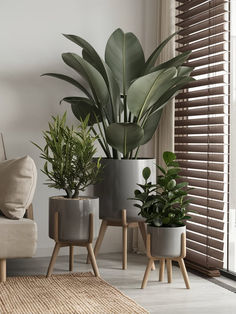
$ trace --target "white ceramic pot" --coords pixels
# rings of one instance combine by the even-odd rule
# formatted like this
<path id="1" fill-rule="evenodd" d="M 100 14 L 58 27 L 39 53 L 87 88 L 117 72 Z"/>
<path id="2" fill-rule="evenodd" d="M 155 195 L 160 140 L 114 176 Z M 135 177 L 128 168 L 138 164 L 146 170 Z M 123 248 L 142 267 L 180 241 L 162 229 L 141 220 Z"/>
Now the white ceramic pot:
<path id="1" fill-rule="evenodd" d="M 186 226 L 172 227 L 155 227 L 148 225 L 147 228 L 147 233 L 151 233 L 151 254 L 152 256 L 161 257 L 179 257 L 181 254 L 181 237 L 182 233 L 186 233 Z"/>

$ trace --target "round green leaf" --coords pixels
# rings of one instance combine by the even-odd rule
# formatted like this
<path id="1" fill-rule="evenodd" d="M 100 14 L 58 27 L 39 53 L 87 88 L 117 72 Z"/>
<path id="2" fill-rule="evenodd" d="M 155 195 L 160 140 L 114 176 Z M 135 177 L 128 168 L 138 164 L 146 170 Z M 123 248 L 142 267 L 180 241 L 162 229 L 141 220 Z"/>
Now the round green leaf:
<path id="1" fill-rule="evenodd" d="M 150 178 L 151 172 L 151 171 L 149 167 L 145 167 L 143 170 L 142 174 L 144 179 L 147 180 L 148 180 L 149 176 Z"/>

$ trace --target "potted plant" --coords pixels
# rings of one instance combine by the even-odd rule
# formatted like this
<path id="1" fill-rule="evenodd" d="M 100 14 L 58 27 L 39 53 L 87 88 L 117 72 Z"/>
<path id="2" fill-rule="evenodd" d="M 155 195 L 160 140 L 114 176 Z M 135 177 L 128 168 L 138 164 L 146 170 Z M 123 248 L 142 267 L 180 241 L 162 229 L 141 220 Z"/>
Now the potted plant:
<path id="1" fill-rule="evenodd" d="M 96 137 L 90 135 L 90 127 L 88 127 L 89 115 L 84 119 L 80 121 L 78 128 L 70 127 L 66 125 L 66 113 L 61 117 L 52 117 L 53 122 L 49 124 L 49 130 L 42 133 L 45 141 L 45 146 L 42 148 L 38 145 L 34 143 L 41 151 L 40 157 L 46 161 L 42 171 L 48 178 L 47 186 L 65 191 L 65 195 L 49 197 L 49 236 L 54 239 L 54 218 L 55 212 L 58 212 L 60 217 L 58 235 L 60 241 L 76 241 L 87 240 L 89 237 L 89 214 L 92 212 L 95 218 L 94 235 L 96 238 L 98 234 L 98 222 L 99 200 L 97 197 L 80 196 L 78 192 L 84 191 L 86 187 L 97 182 L 101 168 L 100 159 L 95 162 L 93 158 L 96 151 L 94 144 Z"/>
<path id="2" fill-rule="evenodd" d="M 62 98 L 62 101 L 69 103 L 75 116 L 80 119 L 90 114 L 89 122 L 92 132 L 96 135 L 106 157 L 101 161 L 104 166 L 103 183 L 95 185 L 95 194 L 100 196 L 100 218 L 111 219 L 121 219 L 121 210 L 126 209 L 129 220 L 138 220 L 137 210 L 133 206 L 133 202 L 127 199 L 135 188 L 136 182 L 140 180 L 139 174 L 146 165 L 152 169 L 152 181 L 155 181 L 155 172 L 154 159 L 138 159 L 139 146 L 146 144 L 153 136 L 158 126 L 164 105 L 181 89 L 193 79 L 189 76 L 193 68 L 183 66 L 191 52 L 185 52 L 163 63 L 156 66 L 156 62 L 163 48 L 175 36 L 175 32 L 161 43 L 146 60 L 142 47 L 137 37 L 132 33 L 124 33 L 121 29 L 117 29 L 111 35 L 106 45 L 105 52 L 105 61 L 101 58 L 91 44 L 79 36 L 69 35 L 63 35 L 82 48 L 82 56 L 70 52 L 62 54 L 62 60 L 86 81 L 84 85 L 78 80 L 68 76 L 56 73 L 46 73 L 45 75 L 63 80 L 73 85 L 85 95 Z"/>
<path id="3" fill-rule="evenodd" d="M 156 185 L 149 181 L 151 172 L 150 168 L 144 168 L 142 174 L 146 184 L 138 184 L 139 188 L 135 190 L 133 200 L 139 201 L 142 204 L 134 204 L 140 210 L 139 215 L 146 219 L 147 224 L 147 231 L 151 236 L 151 252 L 152 256 L 165 257 L 177 257 L 181 255 L 181 234 L 186 232 L 185 221 L 191 218 L 187 213 L 188 212 L 187 207 L 190 201 L 187 197 L 188 190 L 187 188 L 188 182 L 177 183 L 176 180 L 181 177 L 179 175 L 180 169 L 177 162 L 175 161 L 176 155 L 171 152 L 164 152 L 163 157 L 166 166 L 165 170 L 163 167 L 156 165 L 162 174 L 158 176 Z"/>

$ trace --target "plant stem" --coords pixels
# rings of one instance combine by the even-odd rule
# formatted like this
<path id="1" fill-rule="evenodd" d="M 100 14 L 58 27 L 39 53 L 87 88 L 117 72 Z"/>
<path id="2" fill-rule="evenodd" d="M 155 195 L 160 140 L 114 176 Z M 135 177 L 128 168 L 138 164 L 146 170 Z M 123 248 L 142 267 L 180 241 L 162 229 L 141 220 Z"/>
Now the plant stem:
<path id="1" fill-rule="evenodd" d="M 138 154 L 140 147 L 139 145 L 138 147 L 135 154 L 134 159 L 137 159 Z"/>
<path id="2" fill-rule="evenodd" d="M 109 158 L 109 153 L 108 155 L 106 148 L 103 143 L 99 136 L 95 130 L 93 126 L 92 125 L 91 129 L 96 137 L 97 136 L 99 137 L 97 139 L 103 150 L 107 158 L 108 156 Z"/>
<path id="3" fill-rule="evenodd" d="M 127 122 L 127 97 L 124 93 L 123 97 L 124 109 L 124 122 Z"/>

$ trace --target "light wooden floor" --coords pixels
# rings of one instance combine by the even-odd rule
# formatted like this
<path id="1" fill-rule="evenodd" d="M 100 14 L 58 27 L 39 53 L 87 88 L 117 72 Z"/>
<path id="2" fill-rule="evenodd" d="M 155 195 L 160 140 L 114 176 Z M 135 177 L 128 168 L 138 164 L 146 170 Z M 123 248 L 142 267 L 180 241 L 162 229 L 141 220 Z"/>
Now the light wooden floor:
<path id="1" fill-rule="evenodd" d="M 101 276 L 108 282 L 133 299 L 152 313 L 163 314 L 221 314 L 225 313 L 232 314 L 236 314 L 236 294 L 204 278 L 198 276 L 189 272 L 191 290 L 186 289 L 178 267 L 173 266 L 173 283 L 169 285 L 166 281 L 162 283 L 158 282 L 158 278 L 157 271 L 152 271 L 146 289 L 142 290 L 140 288 L 146 264 L 146 257 L 140 255 L 128 254 L 128 270 L 121 270 L 121 254 L 116 253 L 100 255 L 97 260 Z M 9 260 L 7 267 L 8 276 L 27 275 L 45 274 L 49 263 L 49 258 L 32 258 L 34 259 Z M 74 271 L 81 272 L 91 270 L 91 266 L 85 264 L 85 256 L 76 256 Z M 58 257 L 54 273 L 62 273 L 68 271 L 68 259 L 66 256 Z"/>

